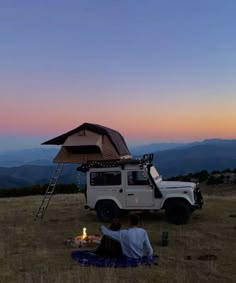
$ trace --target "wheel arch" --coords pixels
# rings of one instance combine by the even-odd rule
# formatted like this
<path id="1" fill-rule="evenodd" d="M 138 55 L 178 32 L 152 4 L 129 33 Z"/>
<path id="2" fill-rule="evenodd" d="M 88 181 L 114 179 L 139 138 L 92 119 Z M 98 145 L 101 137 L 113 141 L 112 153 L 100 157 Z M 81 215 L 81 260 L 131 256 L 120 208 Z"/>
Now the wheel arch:
<path id="1" fill-rule="evenodd" d="M 166 199 L 165 200 L 163 204 L 162 208 L 165 209 L 170 205 L 177 202 L 181 202 L 184 203 L 190 207 L 188 208 L 191 208 L 191 204 L 189 200 L 187 198 L 183 197 L 170 197 Z"/>
<path id="2" fill-rule="evenodd" d="M 96 200 L 95 207 L 95 211 L 96 209 L 98 204 L 104 201 L 110 201 L 116 204 L 119 209 L 122 209 L 121 203 L 115 198 L 111 197 L 104 198 L 103 196 L 103 198 L 99 198 Z"/>
<path id="3" fill-rule="evenodd" d="M 167 218 L 169 223 L 178 224 L 176 225 L 182 224 L 186 224 L 191 216 L 192 210 L 191 204 L 184 198 L 170 198 L 165 204 L 165 210 Z"/>

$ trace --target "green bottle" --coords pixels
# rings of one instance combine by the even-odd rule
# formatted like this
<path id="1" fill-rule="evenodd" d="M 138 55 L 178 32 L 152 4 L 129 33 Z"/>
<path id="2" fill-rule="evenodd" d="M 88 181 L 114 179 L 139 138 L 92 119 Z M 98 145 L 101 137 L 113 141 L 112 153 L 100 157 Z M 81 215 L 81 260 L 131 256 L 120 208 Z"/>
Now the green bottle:
<path id="1" fill-rule="evenodd" d="M 161 239 L 161 246 L 168 246 L 168 232 L 164 231 L 166 232 L 162 232 Z"/>

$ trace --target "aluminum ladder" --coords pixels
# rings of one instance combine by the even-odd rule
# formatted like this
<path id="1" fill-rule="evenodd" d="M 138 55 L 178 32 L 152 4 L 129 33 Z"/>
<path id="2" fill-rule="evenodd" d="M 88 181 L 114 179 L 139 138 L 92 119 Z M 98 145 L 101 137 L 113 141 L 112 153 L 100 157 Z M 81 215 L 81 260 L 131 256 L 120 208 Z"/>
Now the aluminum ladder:
<path id="1" fill-rule="evenodd" d="M 41 218 L 42 219 L 46 212 L 48 206 L 53 194 L 59 177 L 63 169 L 64 165 L 63 163 L 58 163 L 56 168 L 52 176 L 49 184 L 47 188 L 43 198 L 40 206 L 35 217 L 35 220 L 39 218 Z"/>

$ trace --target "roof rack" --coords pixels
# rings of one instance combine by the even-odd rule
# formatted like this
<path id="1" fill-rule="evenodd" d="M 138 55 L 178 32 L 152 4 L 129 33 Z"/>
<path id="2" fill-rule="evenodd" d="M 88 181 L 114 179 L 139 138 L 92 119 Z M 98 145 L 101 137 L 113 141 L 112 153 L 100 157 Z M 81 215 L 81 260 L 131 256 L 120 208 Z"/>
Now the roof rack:
<path id="1" fill-rule="evenodd" d="M 123 166 L 127 164 L 140 164 L 141 166 L 144 164 L 148 164 L 152 163 L 154 155 L 155 154 L 144 154 L 142 158 L 132 159 L 128 159 L 103 161 L 90 161 L 84 164 L 83 164 L 77 168 L 77 171 L 83 172 L 87 172 L 89 169 L 90 168 L 109 168 Z"/>

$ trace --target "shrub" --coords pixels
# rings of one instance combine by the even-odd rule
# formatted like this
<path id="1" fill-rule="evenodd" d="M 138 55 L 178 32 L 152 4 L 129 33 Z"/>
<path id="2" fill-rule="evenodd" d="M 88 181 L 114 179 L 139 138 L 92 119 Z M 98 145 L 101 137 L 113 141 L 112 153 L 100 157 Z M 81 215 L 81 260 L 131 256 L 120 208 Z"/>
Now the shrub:
<path id="1" fill-rule="evenodd" d="M 198 179 L 200 183 L 203 182 L 207 181 L 209 177 L 209 174 L 207 170 L 203 170 L 195 174 L 196 178 Z"/>
<path id="2" fill-rule="evenodd" d="M 224 181 L 221 176 L 219 177 L 210 176 L 208 180 L 207 181 L 208 186 L 209 185 L 218 184 L 222 184 Z"/>
<path id="3" fill-rule="evenodd" d="M 234 171 L 229 168 L 226 169 L 221 172 L 224 173 L 230 173 Z"/>
<path id="4" fill-rule="evenodd" d="M 43 184 L 45 185 L 34 185 L 29 187 L 15 188 L 4 189 L 0 189 L 0 198 L 7 197 L 17 197 L 35 195 L 44 195 L 48 186 L 48 184 Z M 78 193 L 79 189 L 75 184 L 58 184 L 55 188 L 54 194 L 63 194 L 74 193 Z"/>

